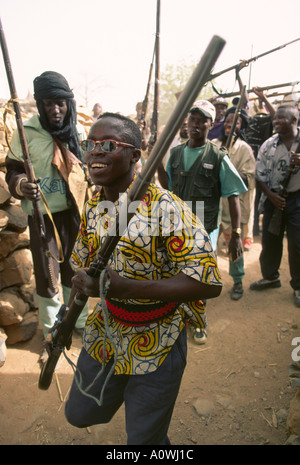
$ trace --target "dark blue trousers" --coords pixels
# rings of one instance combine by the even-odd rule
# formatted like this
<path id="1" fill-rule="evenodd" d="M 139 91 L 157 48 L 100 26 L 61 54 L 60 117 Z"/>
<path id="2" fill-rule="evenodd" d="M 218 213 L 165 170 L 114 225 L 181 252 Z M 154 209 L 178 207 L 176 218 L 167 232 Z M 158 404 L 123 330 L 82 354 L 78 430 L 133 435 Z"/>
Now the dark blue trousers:
<path id="1" fill-rule="evenodd" d="M 300 191 L 290 194 L 287 198 L 286 207 L 283 213 L 283 219 L 279 237 L 267 231 L 275 207 L 268 198 L 265 202 L 264 207 L 262 242 L 262 250 L 260 256 L 260 261 L 262 276 L 266 279 L 272 280 L 280 277 L 279 270 L 282 258 L 283 248 L 283 240 L 284 232 L 286 232 L 288 247 L 288 256 L 291 279 L 290 284 L 294 290 L 300 290 Z"/>
<path id="2" fill-rule="evenodd" d="M 99 406 L 95 401 L 81 393 L 74 378 L 69 398 L 66 404 L 65 412 L 68 422 L 79 428 L 97 424 L 108 423 L 123 403 L 125 403 L 125 409 L 127 440 L 128 445 L 170 445 L 167 434 L 186 363 L 187 345 L 186 328 L 184 328 L 170 352 L 162 364 L 156 371 L 143 375 L 112 375 L 105 388 L 103 398 L 103 405 Z M 81 373 L 83 381 L 83 387 L 89 386 L 101 369 L 101 365 L 90 356 L 83 348 L 78 360 L 77 369 Z M 109 363 L 104 372 L 89 392 L 99 399 L 101 390 L 112 363 Z"/>

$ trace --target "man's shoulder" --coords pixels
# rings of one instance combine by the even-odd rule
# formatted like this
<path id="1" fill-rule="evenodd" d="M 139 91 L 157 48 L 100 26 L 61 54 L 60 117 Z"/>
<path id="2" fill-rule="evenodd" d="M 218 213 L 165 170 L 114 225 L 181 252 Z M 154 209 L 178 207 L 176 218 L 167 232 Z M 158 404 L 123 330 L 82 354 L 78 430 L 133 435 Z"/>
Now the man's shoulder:
<path id="1" fill-rule="evenodd" d="M 170 153 L 171 155 L 175 153 L 180 153 L 182 152 L 183 154 L 184 149 L 187 144 L 187 142 L 183 142 L 185 143 L 182 143 L 171 148 Z"/>
<path id="2" fill-rule="evenodd" d="M 239 137 L 236 141 L 235 144 L 238 147 L 242 148 L 246 148 L 247 150 L 252 151 L 252 149 L 249 143 L 243 139 Z"/>
<path id="3" fill-rule="evenodd" d="M 150 205 L 151 202 L 168 202 L 172 203 L 173 202 L 177 202 L 180 204 L 184 203 L 183 202 L 178 196 L 169 190 L 167 189 L 162 188 L 161 186 L 154 183 L 151 183 L 148 188 L 146 195 L 144 199 Z"/>
<path id="4" fill-rule="evenodd" d="M 23 126 L 24 124 L 24 129 L 29 140 L 31 140 L 31 138 L 42 137 L 47 137 L 47 139 L 50 135 L 50 133 L 42 127 L 40 120 L 38 115 L 33 115 L 32 117 L 27 120 L 24 121 Z"/>
<path id="5" fill-rule="evenodd" d="M 223 157 L 227 153 L 227 149 L 225 147 L 217 145 L 216 143 L 207 139 L 205 143 L 205 147 L 206 151 L 209 151 L 214 153 Z M 176 153 L 183 153 L 184 149 L 187 145 L 188 141 L 187 141 L 171 149 L 171 154 Z"/>
<path id="6" fill-rule="evenodd" d="M 32 141 L 36 141 L 42 138 L 48 137 L 50 136 L 48 132 L 42 128 L 38 115 L 34 115 L 28 119 L 23 121 L 24 131 L 26 135 L 26 139 L 28 144 L 32 144 Z M 20 147 L 20 142 L 19 131 L 15 128 L 12 138 L 11 142 L 11 146 L 14 152 L 18 152 Z"/>
<path id="7" fill-rule="evenodd" d="M 265 141 L 263 143 L 260 148 L 260 152 L 263 151 L 267 151 L 272 147 L 276 146 L 278 144 L 279 138 L 279 134 L 277 133 L 275 134 L 274 134 Z"/>
<path id="8" fill-rule="evenodd" d="M 228 153 L 227 149 L 224 146 L 220 145 L 220 146 L 215 143 L 215 142 L 208 140 L 206 143 L 206 147 L 205 152 L 215 157 L 219 160 L 222 161 L 223 159 Z"/>
<path id="9" fill-rule="evenodd" d="M 40 121 L 38 116 L 37 114 L 32 116 L 31 117 L 23 122 L 24 127 L 37 129 L 41 129 L 42 127 L 40 123 Z"/>
<path id="10" fill-rule="evenodd" d="M 169 196 L 171 193 L 172 192 L 167 189 L 165 189 L 159 185 L 155 183 L 150 183 L 147 190 L 147 195 L 151 201 L 156 200 L 159 198 L 166 196 Z"/>
<path id="11" fill-rule="evenodd" d="M 280 136 L 278 133 L 275 133 L 269 137 L 265 142 L 268 142 L 269 143 L 275 140 L 279 140 Z"/>

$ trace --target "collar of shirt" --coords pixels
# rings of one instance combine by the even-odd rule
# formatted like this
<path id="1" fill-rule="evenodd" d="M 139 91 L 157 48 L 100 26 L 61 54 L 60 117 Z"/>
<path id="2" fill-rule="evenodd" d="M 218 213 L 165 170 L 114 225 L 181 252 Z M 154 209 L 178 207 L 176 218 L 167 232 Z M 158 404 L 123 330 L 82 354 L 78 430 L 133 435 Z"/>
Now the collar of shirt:
<path id="1" fill-rule="evenodd" d="M 294 144 L 296 142 L 298 142 L 299 144 L 300 140 L 300 129 L 298 126 L 297 130 L 297 134 L 295 139 L 293 143 Z M 278 135 L 277 146 L 281 144 L 283 144 L 283 142 L 279 134 Z"/>

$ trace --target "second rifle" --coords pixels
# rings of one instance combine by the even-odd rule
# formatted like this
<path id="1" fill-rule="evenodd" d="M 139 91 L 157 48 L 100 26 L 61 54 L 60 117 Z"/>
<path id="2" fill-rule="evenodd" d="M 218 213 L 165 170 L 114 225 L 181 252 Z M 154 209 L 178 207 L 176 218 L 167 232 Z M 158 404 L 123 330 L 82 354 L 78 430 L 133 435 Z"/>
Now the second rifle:
<path id="1" fill-rule="evenodd" d="M 1 19 L 0 21 L 0 36 L 1 46 L 11 97 L 11 101 L 13 105 L 15 114 L 17 127 L 24 161 L 24 165 L 27 178 L 29 183 L 35 183 L 36 181 L 32 165 L 30 158 L 22 120 L 20 108 L 9 55 Z M 53 268 L 52 259 L 52 254 L 50 253 L 46 239 L 46 234 L 43 214 L 41 208 L 39 199 L 37 199 L 32 201 L 33 207 L 33 215 L 34 221 L 41 243 L 48 279 L 49 286 L 53 292 L 57 292 L 58 289 Z"/>

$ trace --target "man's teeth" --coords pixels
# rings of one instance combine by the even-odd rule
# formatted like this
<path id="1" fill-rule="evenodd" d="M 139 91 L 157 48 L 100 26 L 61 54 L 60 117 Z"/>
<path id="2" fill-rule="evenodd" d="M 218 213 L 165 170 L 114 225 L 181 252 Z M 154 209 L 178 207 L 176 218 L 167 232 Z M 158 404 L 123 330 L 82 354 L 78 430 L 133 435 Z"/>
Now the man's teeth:
<path id="1" fill-rule="evenodd" d="M 101 163 L 94 163 L 90 166 L 92 166 L 92 168 L 104 168 L 108 165 Z"/>

